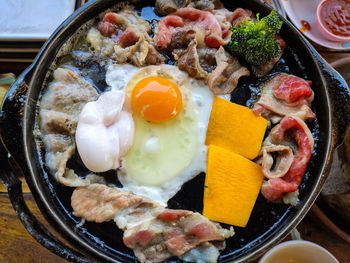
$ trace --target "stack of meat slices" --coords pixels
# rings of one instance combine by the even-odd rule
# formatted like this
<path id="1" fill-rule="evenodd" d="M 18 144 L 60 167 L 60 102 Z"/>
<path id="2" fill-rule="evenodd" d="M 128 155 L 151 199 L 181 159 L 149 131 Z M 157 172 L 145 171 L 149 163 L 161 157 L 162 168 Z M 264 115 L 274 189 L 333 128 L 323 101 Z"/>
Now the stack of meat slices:
<path id="1" fill-rule="evenodd" d="M 90 221 L 100 223 L 105 221 L 114 220 L 119 228 L 124 230 L 123 240 L 125 245 L 134 251 L 137 258 L 142 262 L 161 262 L 168 258 L 173 256 L 186 257 L 186 253 L 196 248 L 201 255 L 211 255 L 212 260 L 205 259 L 205 262 L 216 262 L 219 253 L 219 249 L 223 249 L 224 245 L 224 240 L 234 234 L 232 227 L 230 230 L 224 229 L 218 224 L 212 222 L 200 214 L 185 210 L 177 210 L 167 209 L 161 206 L 149 199 L 127 192 L 100 184 L 91 184 L 88 186 L 79 187 L 75 189 L 71 198 L 71 204 L 74 211 L 74 215 Z"/>
<path id="2" fill-rule="evenodd" d="M 274 124 L 278 123 L 270 132 L 268 136 L 265 140 L 260 154 L 263 168 L 264 175 L 268 179 L 264 182 L 261 190 L 264 197 L 271 201 L 275 201 L 281 199 L 287 193 L 294 193 L 294 197 L 298 195 L 297 191 L 303 177 L 312 153 L 314 146 L 314 140 L 310 131 L 305 121 L 317 118 L 310 108 L 314 95 L 310 86 L 311 82 L 292 75 L 282 74 L 277 74 L 263 86 L 261 97 L 254 106 L 253 110 L 256 114 L 264 117 Z M 295 205 L 296 198 L 286 201 Z"/>

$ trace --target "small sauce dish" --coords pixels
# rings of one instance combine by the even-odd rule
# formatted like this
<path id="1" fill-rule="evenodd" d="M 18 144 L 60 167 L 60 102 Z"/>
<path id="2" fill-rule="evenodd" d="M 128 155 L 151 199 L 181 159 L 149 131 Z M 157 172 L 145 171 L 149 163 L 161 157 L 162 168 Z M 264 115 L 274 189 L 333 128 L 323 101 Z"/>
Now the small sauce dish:
<path id="1" fill-rule="evenodd" d="M 332 254 L 322 247 L 314 243 L 308 241 L 298 240 L 294 240 L 281 243 L 270 250 L 260 259 L 259 263 L 339 263 L 338 261 Z"/>
<path id="2" fill-rule="evenodd" d="M 318 29 L 323 36 L 330 40 L 335 41 L 350 41 L 350 0 L 324 0 L 320 2 L 317 8 L 316 19 L 316 24 Z"/>

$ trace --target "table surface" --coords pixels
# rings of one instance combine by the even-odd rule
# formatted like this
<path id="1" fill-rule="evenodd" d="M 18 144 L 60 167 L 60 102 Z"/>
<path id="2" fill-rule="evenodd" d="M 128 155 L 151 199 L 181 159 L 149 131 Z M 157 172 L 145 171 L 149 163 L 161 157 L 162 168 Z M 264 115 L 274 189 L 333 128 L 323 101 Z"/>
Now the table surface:
<path id="1" fill-rule="evenodd" d="M 0 263 L 15 263 L 19 262 L 28 263 L 34 262 L 36 263 L 45 262 L 57 263 L 66 261 L 47 250 L 34 240 L 26 230 L 16 215 L 13 209 L 5 188 L 0 183 Z M 297 228 L 300 233 L 302 239 L 314 242 L 322 246 L 328 250 L 342 263 L 350 262 L 349 244 L 324 227 L 311 211 L 302 221 Z M 52 230 L 41 214 L 24 180 L 22 178 L 24 195 L 26 202 L 33 214 L 47 227 Z M 18 74 L 30 64 L 8 64 L 0 63 L 0 73 L 11 72 Z M 350 53 L 320 53 L 328 62 L 337 60 L 346 56 L 350 57 Z M 289 235 L 285 240 L 292 239 Z"/>

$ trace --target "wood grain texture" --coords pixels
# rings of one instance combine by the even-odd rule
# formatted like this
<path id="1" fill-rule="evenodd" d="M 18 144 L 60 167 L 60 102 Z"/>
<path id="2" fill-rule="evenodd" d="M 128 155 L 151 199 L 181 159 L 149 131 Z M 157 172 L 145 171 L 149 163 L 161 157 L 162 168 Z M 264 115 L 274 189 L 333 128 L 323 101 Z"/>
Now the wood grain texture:
<path id="1" fill-rule="evenodd" d="M 350 244 L 346 242 L 332 232 L 331 232 L 322 225 L 321 225 L 319 220 L 313 213 L 309 213 L 298 226 L 297 229 L 300 233 L 301 237 L 305 240 L 313 242 L 318 244 L 326 249 L 336 257 L 340 263 L 346 263 L 350 262 L 350 255 L 349 251 L 350 247 Z"/>
<path id="2" fill-rule="evenodd" d="M 30 190 L 23 177 L 20 178 L 20 179 L 22 183 L 22 189 L 23 193 L 30 193 Z M 0 183 L 0 193 L 6 193 L 7 191 L 6 187 L 4 186 Z"/>
<path id="3" fill-rule="evenodd" d="M 62 263 L 67 262 L 49 251 L 38 243 L 26 230 L 17 216 L 6 193 L 0 193 L 0 263 L 50 263 L 48 262 L 56 263 Z M 27 205 L 36 217 L 47 227 L 48 226 L 35 203 L 31 194 L 24 194 Z"/>
<path id="4" fill-rule="evenodd" d="M 331 63 L 337 60 L 341 59 L 345 57 L 350 57 L 350 53 L 328 53 L 322 52 L 319 54 L 321 54 L 324 59 L 325 57 L 325 60 L 329 63 Z"/>

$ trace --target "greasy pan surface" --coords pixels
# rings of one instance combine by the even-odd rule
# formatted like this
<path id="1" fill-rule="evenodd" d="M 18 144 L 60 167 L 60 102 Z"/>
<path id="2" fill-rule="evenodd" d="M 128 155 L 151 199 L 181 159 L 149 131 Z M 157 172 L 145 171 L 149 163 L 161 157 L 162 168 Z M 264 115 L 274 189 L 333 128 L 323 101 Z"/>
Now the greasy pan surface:
<path id="1" fill-rule="evenodd" d="M 232 101 L 244 105 L 250 105 L 259 88 L 261 83 L 276 73 L 283 72 L 293 74 L 312 81 L 315 98 L 312 108 L 317 116 L 316 120 L 308 124 L 315 139 L 315 149 L 300 188 L 299 203 L 294 207 L 278 203 L 267 202 L 260 194 L 249 222 L 246 228 L 235 227 L 236 234 L 231 238 L 227 240 L 227 245 L 220 258 L 221 262 L 228 262 L 234 260 L 243 260 L 255 256 L 268 246 L 279 240 L 298 223 L 316 197 L 319 185 L 329 156 L 330 138 L 330 106 L 327 96 L 326 85 L 315 59 L 300 35 L 290 25 L 285 22 L 281 31 L 281 35 L 287 43 L 287 47 L 282 58 L 268 76 L 260 79 L 254 76 L 241 79 L 239 85 L 232 94 Z M 57 182 L 49 173 L 42 160 L 44 153 L 43 149 L 38 148 L 33 135 L 33 130 L 35 126 L 37 103 L 41 89 L 51 65 L 57 62 L 56 54 L 68 38 L 73 35 L 76 29 L 108 8 L 113 6 L 117 1 L 91 1 L 83 13 L 77 14 L 70 20 L 66 21 L 67 27 L 58 31 L 50 41 L 38 62 L 29 85 L 27 104 L 24 109 L 23 135 L 25 148 L 25 158 L 28 164 L 26 177 L 40 207 L 54 225 L 62 229 L 65 236 L 74 241 L 76 246 L 105 259 L 126 262 L 136 262 L 133 252 L 126 248 L 122 241 L 122 231 L 112 222 L 98 224 L 86 222 L 82 227 L 75 227 L 81 220 L 72 215 L 72 209 L 70 205 L 70 198 L 74 188 L 65 187 Z M 203 191 L 204 173 L 185 184 L 180 192 L 168 202 L 170 208 L 181 208 L 201 212 Z M 233 10 L 237 7 L 247 8 L 264 16 L 269 13 L 269 9 L 265 6 L 256 1 L 223 1 L 226 8 Z M 84 169 L 77 155 L 67 164 L 79 173 L 83 173 Z M 138 6 L 140 12 L 144 6 L 153 6 L 153 1 L 142 1 L 142 6 Z M 177 261 L 177 259 L 171 259 L 167 262 Z M 107 178 L 114 180 L 109 174 Z M 101 88 L 101 84 L 94 83 Z"/>

